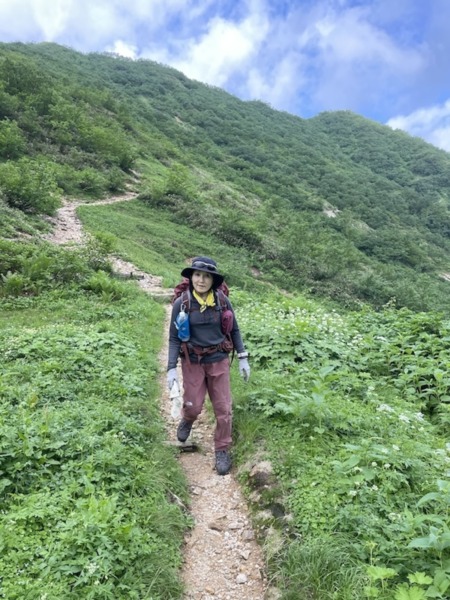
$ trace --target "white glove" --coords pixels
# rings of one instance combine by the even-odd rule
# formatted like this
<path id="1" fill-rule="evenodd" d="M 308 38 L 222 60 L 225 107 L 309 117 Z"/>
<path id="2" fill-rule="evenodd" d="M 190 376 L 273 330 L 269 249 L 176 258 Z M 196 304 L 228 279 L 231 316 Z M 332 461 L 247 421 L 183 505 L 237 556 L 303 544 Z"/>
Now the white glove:
<path id="1" fill-rule="evenodd" d="M 245 382 L 249 381 L 250 373 L 250 366 L 247 358 L 243 358 L 239 359 L 239 371 Z"/>
<path id="2" fill-rule="evenodd" d="M 170 391 L 175 381 L 179 386 L 177 370 L 176 368 L 172 368 L 167 371 L 167 384 Z"/>

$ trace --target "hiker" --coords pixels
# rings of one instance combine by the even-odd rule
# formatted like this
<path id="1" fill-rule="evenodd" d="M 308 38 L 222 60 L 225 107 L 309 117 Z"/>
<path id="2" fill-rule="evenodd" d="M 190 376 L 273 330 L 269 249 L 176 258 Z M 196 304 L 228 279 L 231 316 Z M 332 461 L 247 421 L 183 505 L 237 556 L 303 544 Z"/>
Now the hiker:
<path id="1" fill-rule="evenodd" d="M 190 435 L 193 424 L 202 411 L 207 392 L 211 401 L 216 419 L 216 425 L 214 438 L 215 456 L 215 466 L 218 474 L 225 475 L 230 471 L 232 462 L 229 451 L 232 440 L 232 403 L 230 385 L 230 365 L 229 354 L 233 349 L 237 353 L 240 374 L 246 382 L 250 375 L 248 357 L 230 301 L 219 288 L 225 279 L 218 271 L 216 262 L 211 257 L 195 257 L 190 267 L 184 268 L 180 275 L 189 279 L 188 290 L 184 292 L 174 301 L 169 334 L 169 350 L 167 380 L 169 390 L 178 379 L 176 366 L 180 354 L 183 379 L 183 402 L 182 417 L 177 429 L 177 437 L 180 442 L 185 442 Z M 183 311 L 189 314 L 189 341 L 182 343 L 177 326 L 177 319 Z M 229 317 L 231 312 L 232 317 L 229 336 L 224 333 L 224 316 Z"/>

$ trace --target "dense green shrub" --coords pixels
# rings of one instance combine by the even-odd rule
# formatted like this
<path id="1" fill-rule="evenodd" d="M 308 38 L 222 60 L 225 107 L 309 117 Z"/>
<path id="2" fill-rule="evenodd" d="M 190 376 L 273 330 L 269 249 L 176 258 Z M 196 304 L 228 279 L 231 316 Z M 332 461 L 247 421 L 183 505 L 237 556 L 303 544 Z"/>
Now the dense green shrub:
<path id="1" fill-rule="evenodd" d="M 9 206 L 20 209 L 26 212 L 52 214 L 60 204 L 60 190 L 56 184 L 55 171 L 52 165 L 46 160 L 35 160 L 24 157 L 16 161 L 9 161 L 0 165 L 0 188 L 3 197 Z"/>
<path id="2" fill-rule="evenodd" d="M 44 290 L 71 283 L 79 284 L 91 277 L 96 270 L 103 269 L 110 272 L 111 268 L 107 255 L 114 243 L 114 238 L 107 234 L 100 234 L 96 237 L 92 237 L 86 246 L 79 249 L 68 249 L 44 243 L 19 242 L 0 240 L 0 295 L 37 294 Z M 118 282 L 111 280 L 107 274 L 103 271 L 104 280 L 100 274 L 98 281 L 102 281 L 105 288 L 110 284 L 109 292 L 115 297 L 124 293 Z"/>
<path id="3" fill-rule="evenodd" d="M 122 282 L 113 279 L 106 273 L 102 271 L 98 271 L 87 279 L 83 284 L 84 289 L 90 290 L 99 295 L 105 300 L 112 301 L 120 299 L 129 294 L 129 288 Z"/>
<path id="4" fill-rule="evenodd" d="M 15 159 L 24 154 L 26 147 L 26 141 L 21 130 L 15 121 L 11 121 L 7 119 L 0 122 L 0 159 Z"/>

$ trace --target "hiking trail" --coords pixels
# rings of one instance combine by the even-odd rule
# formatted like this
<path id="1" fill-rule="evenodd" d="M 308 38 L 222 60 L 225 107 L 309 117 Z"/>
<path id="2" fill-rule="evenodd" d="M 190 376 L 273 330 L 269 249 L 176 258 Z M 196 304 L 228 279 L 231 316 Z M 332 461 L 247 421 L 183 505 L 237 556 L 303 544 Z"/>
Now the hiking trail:
<path id="1" fill-rule="evenodd" d="M 268 591 L 263 553 L 255 538 L 248 509 L 239 485 L 232 472 L 225 476 L 218 476 L 214 469 L 213 420 L 205 409 L 193 428 L 190 439 L 198 445 L 199 452 L 180 452 L 179 460 L 186 475 L 191 498 L 188 509 L 194 523 L 193 527 L 186 535 L 183 551 L 184 561 L 181 575 L 185 586 L 184 600 L 264 600 Z M 52 232 L 44 238 L 55 244 L 83 244 L 87 237 L 76 214 L 77 207 L 83 204 L 89 206 L 110 204 L 132 200 L 137 196 L 134 192 L 128 192 L 121 196 L 114 196 L 104 200 L 88 203 L 67 200 L 50 221 L 54 227 Z M 172 307 L 168 304 L 166 310 L 164 343 L 160 356 L 161 380 L 161 410 L 166 426 L 168 443 L 176 444 L 176 428 L 178 423 L 171 416 L 171 406 L 166 383 L 166 371 L 168 348 L 168 332 Z M 139 271 L 133 264 L 113 256 L 111 260 L 114 272 L 127 276 L 137 277 L 137 282 L 144 291 L 152 295 L 169 297 L 172 291 L 162 288 L 162 278 Z M 179 382 L 183 381 L 178 367 Z"/>

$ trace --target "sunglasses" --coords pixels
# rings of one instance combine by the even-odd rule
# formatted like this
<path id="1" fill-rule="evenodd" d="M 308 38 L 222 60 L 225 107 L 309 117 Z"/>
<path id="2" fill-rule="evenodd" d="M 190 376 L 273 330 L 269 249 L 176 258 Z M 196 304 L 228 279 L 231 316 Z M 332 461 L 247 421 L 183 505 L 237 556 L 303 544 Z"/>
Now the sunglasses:
<path id="1" fill-rule="evenodd" d="M 196 261 L 192 263 L 192 267 L 190 267 L 194 269 L 196 268 L 201 269 L 205 269 L 209 271 L 216 272 L 217 270 L 216 266 L 209 263 L 206 263 L 202 261 Z"/>

